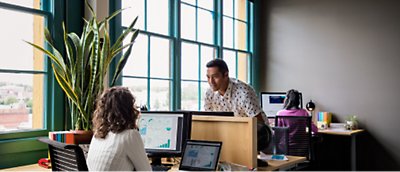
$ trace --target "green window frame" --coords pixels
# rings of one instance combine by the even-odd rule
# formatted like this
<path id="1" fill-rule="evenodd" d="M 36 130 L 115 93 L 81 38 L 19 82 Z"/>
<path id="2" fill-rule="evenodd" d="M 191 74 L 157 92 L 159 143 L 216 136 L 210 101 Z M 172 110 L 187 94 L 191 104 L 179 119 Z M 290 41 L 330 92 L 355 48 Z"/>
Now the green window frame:
<path id="1" fill-rule="evenodd" d="M 239 78 L 245 78 L 244 81 L 252 85 L 253 81 L 253 36 L 253 2 L 249 0 L 242 0 L 245 5 L 244 13 L 245 19 L 235 16 L 234 12 L 232 16 L 228 16 L 223 13 L 224 9 L 224 1 L 229 1 L 233 3 L 232 11 L 235 12 L 235 0 L 208 0 L 213 3 L 213 7 L 205 6 L 203 1 L 197 0 L 168 0 L 167 10 L 168 12 L 168 32 L 158 32 L 148 28 L 149 18 L 149 3 L 155 0 L 140 0 L 140 6 L 144 8 L 140 10 L 142 20 L 139 29 L 141 34 L 165 38 L 171 40 L 170 49 L 170 63 L 169 69 L 171 73 L 169 78 L 162 78 L 152 77 L 150 72 L 141 76 L 124 74 L 129 70 L 136 70 L 127 65 L 122 74 L 122 85 L 127 86 L 123 81 L 129 78 L 140 79 L 146 80 L 149 84 L 149 80 L 164 79 L 170 81 L 169 94 L 170 98 L 169 109 L 165 110 L 201 110 L 203 107 L 202 103 L 204 92 L 204 87 L 208 87 L 206 79 L 203 79 L 206 68 L 202 60 L 201 47 L 211 47 L 215 50 L 211 58 L 217 58 L 228 59 L 227 55 L 223 56 L 225 51 L 233 52 L 232 64 L 230 67 L 232 71 L 246 70 L 243 75 L 236 72 L 230 77 Z M 232 37 L 235 40 L 238 36 L 235 35 L 235 23 L 242 23 L 246 31 L 241 35 L 245 35 L 244 47 L 224 46 L 224 26 L 223 21 L 224 17 L 233 20 L 232 24 L 233 28 Z M 185 72 L 182 66 L 184 61 L 183 56 L 186 44 L 194 45 L 198 50 L 196 62 L 198 66 L 195 70 L 198 76 L 190 78 L 185 78 Z M 187 16 L 181 15 L 182 7 L 194 9 L 191 15 L 196 17 L 192 23 L 194 30 L 194 35 L 188 36 L 183 31 L 181 18 Z M 212 26 L 208 26 L 212 32 L 212 38 L 203 39 L 200 35 L 205 33 L 201 31 L 201 21 L 198 16 L 202 13 L 212 17 Z M 187 109 L 183 101 L 187 99 L 187 92 L 194 92 L 198 95 L 189 96 L 190 101 L 194 101 L 198 104 Z M 152 100 L 150 85 L 146 86 L 146 100 L 149 110 L 155 110 L 148 102 Z M 121 30 L 126 28 L 126 19 L 123 17 L 121 25 L 116 24 L 115 30 Z M 129 7 L 121 3 L 116 2 L 113 7 L 115 9 L 123 9 Z M 197 87 L 186 92 L 182 89 L 186 88 L 188 84 L 193 84 Z M 125 18 L 129 17 L 133 19 L 134 15 L 125 14 Z M 148 72 L 152 66 L 148 64 Z M 144 102 L 136 102 L 141 106 Z M 132 55 L 132 59 L 136 58 Z M 243 63 L 241 59 L 245 59 Z M 135 96 L 135 89 L 133 93 Z M 132 54 L 135 54 L 134 50 Z M 209 33 L 209 31 L 204 32 Z"/>
<path id="2" fill-rule="evenodd" d="M 60 130 L 64 130 L 65 119 L 64 112 L 64 94 L 54 79 L 51 67 L 47 58 L 43 58 L 43 70 L 28 70 L 16 68 L 1 68 L 0 73 L 8 75 L 16 75 L 23 74 L 36 75 L 38 74 L 43 75 L 43 129 L 25 130 L 21 130 L 13 132 L 6 132 L 0 133 L 0 157 L 8 157 L 6 158 L 0 158 L 0 169 L 35 163 L 36 163 L 39 158 L 47 157 L 47 146 L 37 141 L 37 137 L 47 137 L 49 131 Z M 64 18 L 65 6 L 65 0 L 40 0 L 40 9 L 36 9 L 8 3 L 0 2 L 0 9 L 10 10 L 15 12 L 40 16 L 44 17 L 44 22 L 43 27 L 47 27 L 51 33 L 59 33 L 62 31 L 61 24 Z M 62 35 L 53 34 L 53 39 L 59 47 L 59 43 L 62 39 Z M 12 23 L 8 24 L 2 27 L 13 27 Z"/>

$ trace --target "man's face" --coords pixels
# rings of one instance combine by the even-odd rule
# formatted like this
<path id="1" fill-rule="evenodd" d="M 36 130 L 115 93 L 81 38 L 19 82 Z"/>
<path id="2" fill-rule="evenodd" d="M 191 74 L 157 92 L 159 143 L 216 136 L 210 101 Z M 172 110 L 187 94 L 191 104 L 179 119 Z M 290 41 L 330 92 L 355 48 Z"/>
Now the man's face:
<path id="1" fill-rule="evenodd" d="M 227 84 L 226 79 L 228 77 L 228 73 L 223 74 L 219 71 L 218 67 L 211 67 L 207 68 L 207 74 L 208 82 L 210 86 L 213 91 L 217 91 L 224 87 L 225 84 Z"/>

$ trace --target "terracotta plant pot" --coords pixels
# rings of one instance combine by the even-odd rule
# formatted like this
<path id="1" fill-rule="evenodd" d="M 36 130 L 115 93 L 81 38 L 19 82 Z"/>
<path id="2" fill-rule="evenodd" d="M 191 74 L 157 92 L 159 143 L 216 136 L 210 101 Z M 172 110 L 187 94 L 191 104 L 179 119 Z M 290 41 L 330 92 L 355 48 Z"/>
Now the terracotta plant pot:
<path id="1" fill-rule="evenodd" d="M 91 140 L 93 136 L 93 132 L 92 131 L 78 130 L 73 130 L 74 134 L 74 143 L 77 144 L 90 144 Z"/>

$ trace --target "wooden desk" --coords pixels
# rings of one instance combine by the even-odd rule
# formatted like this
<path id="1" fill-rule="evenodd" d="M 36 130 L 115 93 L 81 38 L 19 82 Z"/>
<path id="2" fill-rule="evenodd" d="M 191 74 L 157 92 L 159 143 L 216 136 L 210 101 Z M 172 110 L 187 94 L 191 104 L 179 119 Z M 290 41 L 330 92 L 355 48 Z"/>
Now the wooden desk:
<path id="1" fill-rule="evenodd" d="M 21 166 L 10 168 L 0 170 L 1 171 L 44 171 L 48 172 L 46 171 L 51 171 L 51 168 L 49 169 L 44 168 L 40 166 L 36 163 L 34 164 L 33 164 Z"/>
<path id="2" fill-rule="evenodd" d="M 283 171 L 287 170 L 297 165 L 298 164 L 303 162 L 306 161 L 306 157 L 292 156 L 285 156 L 289 159 L 286 161 L 268 160 L 268 166 L 266 167 L 258 167 L 257 171 L 277 171 L 275 170 Z"/>
<path id="3" fill-rule="evenodd" d="M 325 130 L 319 130 L 318 133 L 324 135 L 324 134 L 328 135 L 332 135 L 347 136 L 351 137 L 351 151 L 350 149 L 351 155 L 351 169 L 352 171 L 356 171 L 356 162 L 357 164 L 356 157 L 356 136 L 365 131 L 362 129 L 353 130 L 337 129 L 327 129 Z"/>

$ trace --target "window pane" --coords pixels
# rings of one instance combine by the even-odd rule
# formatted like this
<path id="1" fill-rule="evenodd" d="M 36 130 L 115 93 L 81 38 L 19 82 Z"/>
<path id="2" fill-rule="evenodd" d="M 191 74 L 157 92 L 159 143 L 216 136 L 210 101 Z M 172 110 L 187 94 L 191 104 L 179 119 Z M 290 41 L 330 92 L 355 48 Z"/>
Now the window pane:
<path id="1" fill-rule="evenodd" d="M 170 86 L 171 82 L 167 80 L 151 80 L 150 83 L 150 110 L 170 110 Z"/>
<path id="2" fill-rule="evenodd" d="M 148 101 L 147 97 L 148 91 L 147 79 L 130 78 L 124 77 L 123 78 L 123 86 L 127 87 L 130 89 L 136 100 L 136 104 L 137 106 L 141 106 L 146 105 L 148 108 Z"/>
<path id="3" fill-rule="evenodd" d="M 229 76 L 233 78 L 236 78 L 236 53 L 233 51 L 227 50 L 223 50 L 223 58 L 226 63 L 227 63 L 229 71 Z"/>
<path id="4" fill-rule="evenodd" d="M 43 109 L 43 92 L 44 74 L 12 74 L 0 73 L 0 114 L 1 118 L 0 123 L 0 133 L 12 131 L 24 130 L 31 129 L 43 129 L 44 124 Z"/>
<path id="5" fill-rule="evenodd" d="M 196 0 L 181 0 L 181 2 L 185 2 L 189 4 L 196 5 Z"/>
<path id="6" fill-rule="evenodd" d="M 181 37 L 186 39 L 195 40 L 196 38 L 196 31 L 195 8 L 184 4 L 182 4 L 181 7 L 181 13 L 184 15 L 181 15 Z"/>
<path id="7" fill-rule="evenodd" d="M 150 75 L 151 77 L 170 78 L 170 69 L 171 63 L 170 65 L 171 60 L 170 53 L 170 40 L 162 38 L 155 37 L 151 37 L 150 58 Z"/>
<path id="8" fill-rule="evenodd" d="M 200 106 L 200 110 L 204 110 L 204 102 L 205 94 L 207 90 L 209 87 L 209 86 L 208 82 L 201 82 L 200 87 L 201 87 L 201 91 L 200 95 L 201 99 L 200 100 L 201 104 Z"/>
<path id="9" fill-rule="evenodd" d="M 144 10 L 144 0 L 123 0 L 122 3 L 122 9 L 124 9 L 122 12 L 122 26 L 126 26 L 127 27 L 132 23 L 136 16 L 138 16 L 138 19 L 135 25 L 135 28 L 137 28 L 141 30 L 144 30 L 144 23 L 145 19 Z"/>
<path id="10" fill-rule="evenodd" d="M 0 23 L 6 24 L 10 27 L 2 27 L 2 31 L 0 33 L 0 45 L 1 49 L 0 54 L 0 69 L 8 69 L 29 70 L 33 70 L 44 71 L 44 64 L 43 53 L 42 53 L 35 49 L 30 45 L 24 42 L 25 41 L 31 42 L 39 45 L 43 46 L 44 38 L 43 39 L 44 28 L 43 30 L 44 17 L 30 14 L 7 10 L 0 8 Z M 13 19 L 12 23 L 10 23 L 10 19 Z"/>
<path id="11" fill-rule="evenodd" d="M 198 102 L 199 104 L 198 98 L 199 94 L 198 89 L 198 82 L 190 82 L 182 81 L 181 84 L 181 91 L 182 89 L 181 96 L 181 109 L 184 110 L 198 110 Z"/>
<path id="12" fill-rule="evenodd" d="M 29 8 L 40 9 L 40 0 L 0 0 L 0 2 L 2 2 L 11 4 L 25 7 Z"/>
<path id="13" fill-rule="evenodd" d="M 200 66 L 201 76 L 200 75 L 201 80 L 206 81 L 207 81 L 207 78 L 206 73 L 207 73 L 206 69 L 206 64 L 213 59 L 217 58 L 216 57 L 216 52 L 215 48 L 207 46 L 201 46 L 201 62 Z"/>
<path id="14" fill-rule="evenodd" d="M 169 18 L 169 5 L 168 0 L 147 0 L 147 16 L 148 22 L 147 20 L 148 28 L 147 26 L 148 31 L 162 34 L 167 35 L 168 35 L 169 28 L 168 30 Z"/>
<path id="15" fill-rule="evenodd" d="M 147 77 L 148 61 L 148 38 L 147 36 L 143 34 L 139 34 L 139 36 L 135 39 L 135 43 L 133 45 L 132 51 L 126 65 L 123 70 L 123 75 L 136 76 L 140 76 Z M 125 45 L 130 41 L 130 37 L 131 35 L 130 33 L 126 39 L 125 38 L 124 45 Z"/>
<path id="16" fill-rule="evenodd" d="M 232 19 L 227 17 L 223 17 L 223 43 L 224 47 L 233 48 L 233 21 Z"/>
<path id="17" fill-rule="evenodd" d="M 243 22 L 241 22 L 237 20 L 235 20 L 235 48 L 237 49 L 246 50 L 247 48 L 247 24 Z"/>
<path id="18" fill-rule="evenodd" d="M 234 0 L 235 4 L 235 18 L 245 21 L 247 21 L 247 11 L 246 9 L 247 5 L 246 7 L 247 0 Z"/>
<path id="19" fill-rule="evenodd" d="M 198 0 L 198 6 L 209 10 L 214 11 L 214 1 L 212 0 Z"/>
<path id="20" fill-rule="evenodd" d="M 181 78 L 184 79 L 198 80 L 199 76 L 199 58 L 198 53 L 199 55 L 198 49 L 198 45 L 189 43 L 182 43 L 182 52 L 181 71 Z"/>
<path id="21" fill-rule="evenodd" d="M 201 43 L 202 42 L 213 44 L 213 36 L 214 38 L 213 29 L 213 14 L 210 12 L 205 10 L 199 9 L 198 10 L 198 39 Z"/>
<path id="22" fill-rule="evenodd" d="M 249 63 L 249 58 L 248 54 L 244 53 L 242 53 L 238 52 L 238 79 L 244 82 L 249 83 L 248 73 Z"/>
<path id="23" fill-rule="evenodd" d="M 233 17 L 233 5 L 232 1 L 234 0 L 223 0 L 223 14 L 227 16 Z"/>

